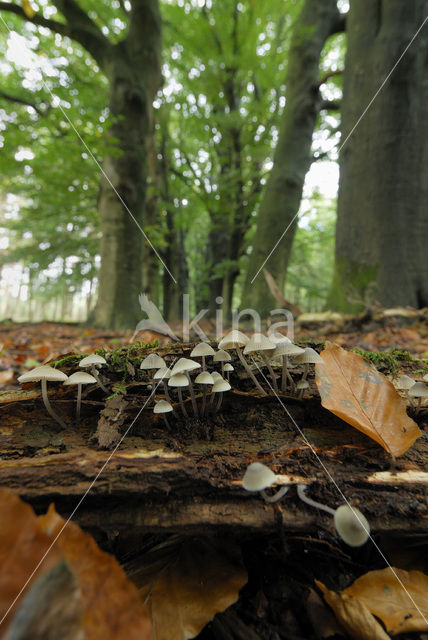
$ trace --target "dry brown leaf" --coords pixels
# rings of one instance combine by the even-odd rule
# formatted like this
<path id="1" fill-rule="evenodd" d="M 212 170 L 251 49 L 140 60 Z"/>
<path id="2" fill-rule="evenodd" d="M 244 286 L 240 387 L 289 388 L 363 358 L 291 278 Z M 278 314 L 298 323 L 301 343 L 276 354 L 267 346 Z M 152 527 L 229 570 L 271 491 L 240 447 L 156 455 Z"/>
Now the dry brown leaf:
<path id="1" fill-rule="evenodd" d="M 331 610 L 324 602 L 315 590 L 316 589 L 310 588 L 308 597 L 306 601 L 306 610 L 307 612 L 317 638 L 322 639 L 337 635 L 341 635 L 341 630 Z"/>
<path id="2" fill-rule="evenodd" d="M 390 381 L 359 355 L 347 351 L 335 344 L 327 341 L 325 350 L 320 354 L 325 363 L 316 365 L 316 384 L 320 393 L 322 405 L 327 409 L 377 442 L 392 455 L 399 456 L 406 452 L 421 433 L 417 425 L 406 413 L 406 405 Z"/>
<path id="3" fill-rule="evenodd" d="M 55 511 L 52 504 L 46 514 L 38 519 L 41 528 L 53 541 L 62 528 L 61 533 L 55 543 L 62 552 L 69 568 L 77 578 L 80 589 L 83 610 L 82 617 L 86 640 L 152 640 L 149 618 L 142 604 L 137 590 L 127 577 L 113 556 L 100 550 L 95 541 L 90 535 L 83 532 L 75 523 L 71 522 L 62 530 L 65 521 Z"/>
<path id="4" fill-rule="evenodd" d="M 315 580 L 316 584 L 323 594 L 324 598 L 327 603 L 333 610 L 339 623 L 354 640 L 390 640 L 389 637 L 365 605 L 359 600 L 351 596 L 344 593 L 337 593 L 328 589 L 322 582 Z"/>
<path id="5" fill-rule="evenodd" d="M 0 489 L 0 619 L 1 621 L 17 597 L 17 601 L 2 624 L 2 631 L 5 630 L 12 616 L 26 592 L 41 573 L 50 569 L 59 561 L 61 555 L 57 549 L 51 550 L 42 562 L 40 567 L 30 579 L 32 573 L 49 548 L 51 541 L 39 528 L 35 514 L 31 506 L 21 501 L 19 497 L 7 489 Z M 20 592 L 26 584 L 22 594 Z"/>
<path id="6" fill-rule="evenodd" d="M 372 571 L 360 577 L 349 587 L 342 592 L 357 598 L 375 615 L 382 620 L 387 630 L 393 635 L 406 632 L 428 631 L 428 576 L 420 571 L 407 571 L 389 567 L 382 570 Z"/>
<path id="7" fill-rule="evenodd" d="M 247 581 L 247 574 L 242 565 L 239 550 L 230 544 L 217 541 L 196 538 L 188 539 L 176 538 L 157 547 L 133 563 L 130 575 L 140 589 L 141 596 L 151 613 L 154 640 L 186 640 L 195 637 L 218 612 L 223 611 L 238 599 L 240 590 Z"/>

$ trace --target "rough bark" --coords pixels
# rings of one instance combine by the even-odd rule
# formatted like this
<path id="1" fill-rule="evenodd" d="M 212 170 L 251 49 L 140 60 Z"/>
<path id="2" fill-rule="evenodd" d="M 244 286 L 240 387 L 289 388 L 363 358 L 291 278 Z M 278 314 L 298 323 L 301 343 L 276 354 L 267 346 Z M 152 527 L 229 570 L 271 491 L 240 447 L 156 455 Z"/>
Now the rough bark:
<path id="1" fill-rule="evenodd" d="M 348 43 L 342 105 L 342 150 L 340 156 L 340 175 L 337 222 L 335 279 L 329 301 L 331 307 L 341 310 L 354 309 L 363 303 L 369 306 L 376 300 L 386 307 L 410 305 L 417 308 L 428 304 L 428 263 L 427 257 L 428 235 L 428 185 L 426 179 L 428 170 L 428 28 L 424 26 L 352 133 L 353 128 L 408 45 L 428 13 L 428 0 L 416 0 L 410 3 L 393 0 L 386 2 L 367 0 L 352 0 L 348 23 Z"/>
<path id="2" fill-rule="evenodd" d="M 295 25 L 289 52 L 286 85 L 286 104 L 282 117 L 279 137 L 274 157 L 274 162 L 259 209 L 254 245 L 251 251 L 241 307 L 253 308 L 263 315 L 267 315 L 275 303 L 267 290 L 262 272 L 251 282 L 275 245 L 281 240 L 265 264 L 282 290 L 296 226 L 295 217 L 299 209 L 305 177 L 310 165 L 312 137 L 321 102 L 318 85 L 319 81 L 319 63 L 322 50 L 327 38 L 342 27 L 336 0 L 306 0 Z M 279 239 L 290 224 L 287 233 Z"/>

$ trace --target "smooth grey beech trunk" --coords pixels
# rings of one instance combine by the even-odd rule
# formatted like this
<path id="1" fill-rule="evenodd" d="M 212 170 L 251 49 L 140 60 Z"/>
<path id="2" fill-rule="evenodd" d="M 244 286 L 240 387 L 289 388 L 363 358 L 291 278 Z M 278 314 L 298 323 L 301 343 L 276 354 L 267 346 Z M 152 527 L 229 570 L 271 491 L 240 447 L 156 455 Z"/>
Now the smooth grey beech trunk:
<path id="1" fill-rule="evenodd" d="M 397 305 L 419 307 L 428 306 L 428 24 L 424 26 L 350 137 L 346 140 L 352 129 L 428 14 L 428 0 L 413 0 L 407 3 L 400 0 L 352 0 L 347 26 L 348 38 L 342 109 L 342 150 L 340 156 L 340 175 L 336 248 L 335 278 L 329 302 L 331 307 L 341 310 L 356 309 L 358 301 L 369 304 L 377 300 L 386 307 Z"/>
<path id="2" fill-rule="evenodd" d="M 115 121 L 109 132 L 110 139 L 118 151 L 105 158 L 103 166 L 104 171 L 140 226 L 144 229 L 145 221 L 146 184 L 149 173 L 148 157 L 151 138 L 153 134 L 153 111 L 152 102 L 161 83 L 161 24 L 157 0 L 133 0 L 129 31 L 126 39 L 113 47 L 104 69 L 109 82 L 110 92 L 109 107 Z M 142 318 L 137 298 L 142 289 L 142 266 L 143 246 L 145 254 L 151 250 L 136 223 L 118 198 L 109 181 L 101 177 L 98 205 L 102 231 L 98 300 L 95 307 L 93 320 L 96 325 L 114 328 L 131 328 Z"/>
<path id="3" fill-rule="evenodd" d="M 264 316 L 277 305 L 267 286 L 262 270 L 252 283 L 253 278 L 299 209 L 305 177 L 311 163 L 311 149 L 313 133 L 321 104 L 319 89 L 319 66 L 322 49 L 329 36 L 343 29 L 343 17 L 339 14 L 336 0 L 306 0 L 295 24 L 289 53 L 286 83 L 286 104 L 282 117 L 278 141 L 274 156 L 274 162 L 259 209 L 254 244 L 250 255 L 241 308 L 252 307 Z M 295 220 L 265 265 L 280 288 L 283 288 L 296 225 Z"/>

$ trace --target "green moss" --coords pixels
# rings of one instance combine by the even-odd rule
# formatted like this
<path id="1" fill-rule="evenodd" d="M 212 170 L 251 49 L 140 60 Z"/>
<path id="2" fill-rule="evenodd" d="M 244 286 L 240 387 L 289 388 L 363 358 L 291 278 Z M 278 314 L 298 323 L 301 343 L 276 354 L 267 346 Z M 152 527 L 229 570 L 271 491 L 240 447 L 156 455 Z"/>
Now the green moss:
<path id="1" fill-rule="evenodd" d="M 336 261 L 332 287 L 327 302 L 327 308 L 341 312 L 356 313 L 362 310 L 372 302 L 369 298 L 373 293 L 376 287 L 377 269 L 375 266 L 369 266 L 352 262 L 344 257 L 338 258 L 336 255 Z"/>
<path id="2" fill-rule="evenodd" d="M 71 366 L 74 362 L 77 366 L 79 362 L 79 361 L 87 355 L 88 354 L 71 354 L 50 363 L 51 367 L 58 368 L 64 365 Z"/>
<path id="3" fill-rule="evenodd" d="M 389 351 L 377 352 L 372 352 L 357 348 L 353 348 L 351 351 L 360 355 L 365 359 L 375 365 L 377 369 L 384 369 L 391 373 L 395 373 L 399 367 L 400 363 L 405 362 L 411 362 L 415 360 L 410 352 L 395 348 Z"/>

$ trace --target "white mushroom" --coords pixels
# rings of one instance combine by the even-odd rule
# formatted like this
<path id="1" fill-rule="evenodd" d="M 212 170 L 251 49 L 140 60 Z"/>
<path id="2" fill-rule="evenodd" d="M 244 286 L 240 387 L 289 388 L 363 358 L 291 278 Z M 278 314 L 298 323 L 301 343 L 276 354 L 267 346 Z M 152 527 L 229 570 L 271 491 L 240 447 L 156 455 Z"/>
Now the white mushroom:
<path id="1" fill-rule="evenodd" d="M 220 362 L 221 364 L 221 375 L 224 376 L 224 364 L 225 362 L 229 362 L 231 360 L 231 356 L 225 350 L 221 349 L 219 349 L 215 354 L 213 358 L 213 362 Z"/>
<path id="2" fill-rule="evenodd" d="M 171 387 L 177 388 L 180 406 L 181 406 L 182 412 L 185 417 L 189 417 L 185 407 L 182 396 L 181 388 L 189 386 L 189 381 L 187 376 L 183 373 L 178 373 L 171 376 L 168 381 L 168 386 Z"/>
<path id="3" fill-rule="evenodd" d="M 203 401 L 201 411 L 201 416 L 203 416 L 205 412 L 206 403 L 207 387 L 209 385 L 214 385 L 215 381 L 213 375 L 206 371 L 202 371 L 195 379 L 195 383 L 203 385 Z"/>
<path id="4" fill-rule="evenodd" d="M 260 492 L 264 499 L 268 502 L 273 503 L 279 500 L 288 491 L 289 487 L 287 486 L 281 487 L 276 493 L 270 496 L 264 490 L 276 482 L 276 476 L 272 470 L 262 463 L 254 462 L 248 466 L 244 475 L 242 482 L 244 489 L 250 492 Z"/>
<path id="5" fill-rule="evenodd" d="M 285 395 L 287 388 L 287 377 L 291 384 L 292 390 L 295 390 L 295 383 L 289 371 L 290 366 L 288 361 L 288 357 L 300 355 L 304 353 L 304 349 L 290 342 L 292 341 L 286 342 L 282 341 L 277 343 L 273 356 L 274 357 L 281 357 L 282 361 L 282 367 L 281 390 L 284 395 Z"/>
<path id="6" fill-rule="evenodd" d="M 155 405 L 153 410 L 154 414 L 162 414 L 165 423 L 168 428 L 170 427 L 166 414 L 169 412 L 173 412 L 173 408 L 172 406 L 168 401 L 164 400 L 159 400 Z"/>
<path id="7" fill-rule="evenodd" d="M 68 376 L 61 371 L 47 365 L 43 365 L 21 375 L 17 380 L 22 384 L 28 382 L 41 382 L 42 399 L 45 407 L 50 416 L 64 428 L 66 428 L 66 424 L 63 421 L 53 410 L 49 402 L 47 391 L 47 381 L 58 382 L 64 382 Z"/>
<path id="8" fill-rule="evenodd" d="M 256 352 L 260 353 L 269 371 L 275 392 L 280 393 L 276 381 L 276 377 L 269 361 L 268 355 L 271 356 L 274 352 L 276 347 L 276 343 L 272 341 L 261 333 L 254 333 L 246 345 L 243 352 L 245 355 Z"/>
<path id="9" fill-rule="evenodd" d="M 302 501 L 311 506 L 317 508 L 326 512 L 333 516 L 336 530 L 341 539 L 350 546 L 356 547 L 364 544 L 368 539 L 370 535 L 370 526 L 364 515 L 357 509 L 346 504 L 340 506 L 335 510 L 328 506 L 315 501 L 309 498 L 305 495 L 306 485 L 297 485 L 297 495 Z"/>
<path id="10" fill-rule="evenodd" d="M 161 380 L 163 385 L 166 400 L 171 401 L 169 396 L 167 382 L 171 376 L 171 370 L 167 367 L 163 367 L 156 370 L 153 376 L 153 381 Z"/>
<path id="11" fill-rule="evenodd" d="M 189 391 L 190 393 L 193 410 L 195 417 L 199 416 L 192 382 L 190 377 L 189 372 L 196 369 L 198 369 L 202 366 L 200 364 L 190 359 L 184 358 L 180 358 L 174 365 L 171 371 L 172 376 L 176 375 L 184 372 L 188 380 Z"/>
<path id="12" fill-rule="evenodd" d="M 202 342 L 194 347 L 190 354 L 191 358 L 197 357 L 201 357 L 202 363 L 202 370 L 205 371 L 206 367 L 205 358 L 208 356 L 212 356 L 215 354 L 215 350 L 208 343 Z"/>
<path id="13" fill-rule="evenodd" d="M 223 392 L 228 391 L 232 388 L 231 387 L 228 381 L 222 378 L 216 380 L 212 388 L 212 394 L 219 393 L 219 397 L 214 412 L 218 412 L 220 408 L 222 402 L 223 396 Z"/>
<path id="14" fill-rule="evenodd" d="M 319 363 L 321 364 L 324 362 L 320 355 L 316 352 L 313 348 L 307 347 L 302 354 L 296 356 L 292 356 L 295 363 L 304 364 L 304 372 L 302 376 L 301 380 L 306 380 L 307 375 L 309 370 L 309 364 L 315 364 Z"/>
<path id="15" fill-rule="evenodd" d="M 408 394 L 410 398 L 417 398 L 417 409 L 420 409 L 421 404 L 421 400 L 428 397 L 428 385 L 423 382 L 417 382 L 409 389 Z"/>
<path id="16" fill-rule="evenodd" d="M 90 374 L 83 372 L 75 372 L 66 379 L 63 384 L 66 386 L 77 385 L 76 417 L 76 427 L 78 427 L 80 419 L 81 401 L 82 389 L 82 385 L 92 384 L 96 384 L 97 382 L 96 378 Z"/>
<path id="17" fill-rule="evenodd" d="M 310 385 L 309 384 L 307 380 L 301 380 L 297 383 L 296 388 L 299 393 L 297 398 L 302 399 L 304 395 L 305 390 L 309 388 Z"/>
<path id="18" fill-rule="evenodd" d="M 227 361 L 224 365 L 224 373 L 226 374 L 226 378 L 228 381 L 229 383 L 230 379 L 230 373 L 235 370 L 234 369 L 233 365 L 232 365 L 228 362 Z"/>
<path id="19" fill-rule="evenodd" d="M 107 364 L 106 360 L 101 356 L 97 354 L 91 354 L 83 359 L 79 363 L 79 367 L 84 368 L 90 368 L 91 373 L 96 380 L 99 387 L 106 393 L 108 393 L 108 390 L 101 382 L 96 368 Z"/>
<path id="20" fill-rule="evenodd" d="M 218 347 L 225 350 L 236 349 L 237 354 L 244 368 L 258 389 L 265 395 L 267 395 L 266 393 L 257 380 L 250 368 L 242 353 L 242 347 L 245 347 L 249 340 L 247 336 L 238 330 L 232 330 L 220 341 Z"/>

